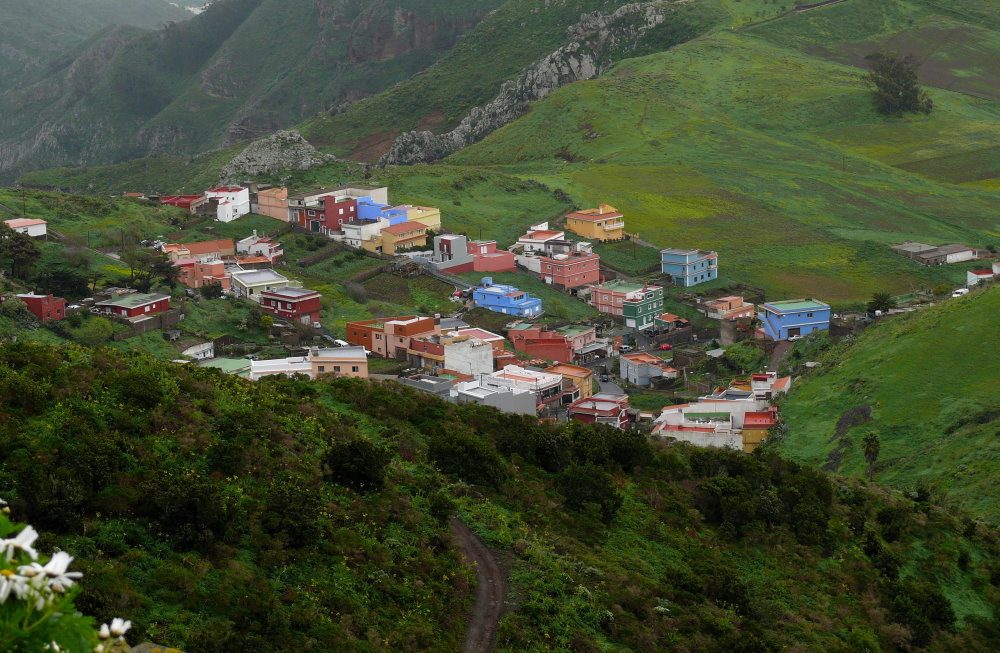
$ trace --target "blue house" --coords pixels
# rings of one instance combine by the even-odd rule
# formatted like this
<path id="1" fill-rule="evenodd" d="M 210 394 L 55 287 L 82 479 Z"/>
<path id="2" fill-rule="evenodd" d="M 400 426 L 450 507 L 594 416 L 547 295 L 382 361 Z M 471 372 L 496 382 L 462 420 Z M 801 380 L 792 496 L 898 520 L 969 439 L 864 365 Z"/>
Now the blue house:
<path id="1" fill-rule="evenodd" d="M 484 277 L 481 285 L 474 290 L 473 298 L 477 306 L 496 312 L 521 317 L 529 318 L 539 316 L 542 312 L 542 299 L 531 297 L 525 292 L 507 284 L 493 284 L 491 277 Z"/>
<path id="2" fill-rule="evenodd" d="M 664 275 L 669 275 L 672 283 L 678 286 L 687 287 L 717 278 L 718 254 L 713 251 L 692 250 L 671 248 L 661 250 L 661 270 Z"/>
<path id="3" fill-rule="evenodd" d="M 359 220 L 376 220 L 383 218 L 389 220 L 389 226 L 393 226 L 407 221 L 407 207 L 396 207 L 374 201 L 369 195 L 358 199 L 357 212 Z"/>
<path id="4" fill-rule="evenodd" d="M 830 305 L 813 299 L 797 299 L 783 301 L 769 302 L 762 305 L 758 315 L 763 322 L 765 334 L 775 340 L 786 340 L 792 337 L 802 336 L 829 328 L 830 314 Z"/>

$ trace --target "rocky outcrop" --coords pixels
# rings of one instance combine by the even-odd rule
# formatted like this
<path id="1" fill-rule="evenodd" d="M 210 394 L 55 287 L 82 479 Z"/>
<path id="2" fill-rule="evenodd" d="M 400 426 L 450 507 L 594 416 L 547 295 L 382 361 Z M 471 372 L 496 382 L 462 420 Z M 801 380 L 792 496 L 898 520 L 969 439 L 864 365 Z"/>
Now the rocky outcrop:
<path id="1" fill-rule="evenodd" d="M 323 165 L 336 159 L 331 155 L 320 153 L 295 130 L 277 132 L 267 137 L 252 143 L 225 166 L 220 173 L 220 182 L 224 184 L 238 181 L 247 177 L 273 174 L 288 170 L 304 170 Z"/>
<path id="2" fill-rule="evenodd" d="M 581 16 L 580 22 L 568 28 L 568 43 L 525 69 L 518 77 L 503 84 L 497 97 L 485 106 L 473 108 L 455 129 L 442 135 L 428 131 L 412 131 L 400 135 L 380 161 L 380 165 L 405 165 L 434 162 L 475 142 L 524 114 L 531 102 L 539 100 L 566 84 L 595 77 L 635 51 L 646 32 L 666 21 L 672 12 L 672 2 L 656 0 L 652 2 L 626 4 L 610 14 L 592 13 Z"/>

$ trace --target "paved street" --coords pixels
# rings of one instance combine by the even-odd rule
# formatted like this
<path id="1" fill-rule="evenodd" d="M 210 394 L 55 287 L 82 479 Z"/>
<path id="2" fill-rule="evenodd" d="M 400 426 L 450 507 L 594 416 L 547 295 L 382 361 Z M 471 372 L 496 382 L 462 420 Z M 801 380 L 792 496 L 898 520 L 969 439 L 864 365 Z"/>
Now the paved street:
<path id="1" fill-rule="evenodd" d="M 624 390 L 614 382 L 603 382 L 599 381 L 600 389 L 601 393 L 616 395 L 622 395 L 626 394 Z"/>

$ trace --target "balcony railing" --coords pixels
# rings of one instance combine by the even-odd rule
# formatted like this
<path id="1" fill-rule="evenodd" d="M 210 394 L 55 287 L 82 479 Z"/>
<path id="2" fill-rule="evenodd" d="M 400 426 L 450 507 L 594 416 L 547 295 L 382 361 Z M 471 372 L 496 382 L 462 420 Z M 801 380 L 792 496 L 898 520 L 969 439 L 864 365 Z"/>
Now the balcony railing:
<path id="1" fill-rule="evenodd" d="M 604 225 L 604 230 L 610 230 L 617 229 L 626 227 L 624 221 L 621 221 L 613 223 L 608 223 Z"/>

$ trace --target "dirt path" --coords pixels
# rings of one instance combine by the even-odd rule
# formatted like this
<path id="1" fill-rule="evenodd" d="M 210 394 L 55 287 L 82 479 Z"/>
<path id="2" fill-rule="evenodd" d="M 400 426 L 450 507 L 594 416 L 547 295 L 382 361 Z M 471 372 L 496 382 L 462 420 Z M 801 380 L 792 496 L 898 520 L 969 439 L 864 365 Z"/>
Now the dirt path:
<path id="1" fill-rule="evenodd" d="M 786 341 L 780 341 L 774 348 L 770 361 L 769 370 L 777 371 L 781 359 L 793 348 L 793 343 Z"/>
<path id="2" fill-rule="evenodd" d="M 487 653 L 492 650 L 498 624 L 504 610 L 504 599 L 506 591 L 505 576 L 490 551 L 474 533 L 457 516 L 451 519 L 451 532 L 459 544 L 468 564 L 475 569 L 477 576 L 476 598 L 469 620 L 463 653 Z"/>

